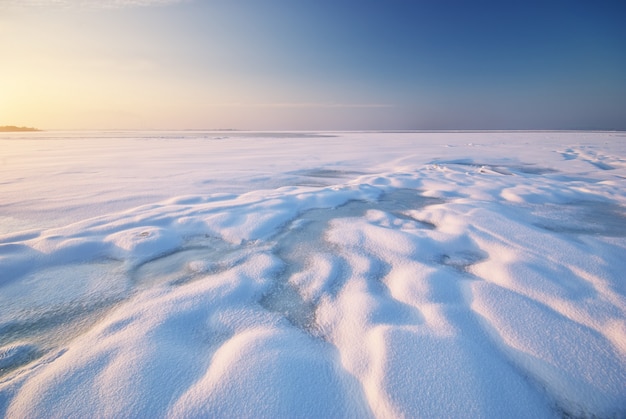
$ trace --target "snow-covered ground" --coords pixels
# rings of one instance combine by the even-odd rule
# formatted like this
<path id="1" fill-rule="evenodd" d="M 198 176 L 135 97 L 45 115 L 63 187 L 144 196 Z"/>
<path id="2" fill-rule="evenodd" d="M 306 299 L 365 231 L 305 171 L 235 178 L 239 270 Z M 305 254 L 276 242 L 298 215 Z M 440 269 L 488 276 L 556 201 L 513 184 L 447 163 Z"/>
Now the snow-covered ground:
<path id="1" fill-rule="evenodd" d="M 569 132 L 373 133 L 260 133 L 190 132 L 53 132 L 0 134 L 0 417 L 495 417 L 626 416 L 626 134 Z"/>

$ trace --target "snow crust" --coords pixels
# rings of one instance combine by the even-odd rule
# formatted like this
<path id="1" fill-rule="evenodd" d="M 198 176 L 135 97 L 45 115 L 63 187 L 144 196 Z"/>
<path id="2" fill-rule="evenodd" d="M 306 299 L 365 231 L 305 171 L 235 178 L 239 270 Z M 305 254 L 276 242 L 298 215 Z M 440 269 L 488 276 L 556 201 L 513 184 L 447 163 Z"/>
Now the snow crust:
<path id="1" fill-rule="evenodd" d="M 303 133 L 115 132 L 44 132 L 0 134 L 0 415 L 10 417 L 574 417 L 625 417 L 626 413 L 626 134 L 607 132 Z"/>

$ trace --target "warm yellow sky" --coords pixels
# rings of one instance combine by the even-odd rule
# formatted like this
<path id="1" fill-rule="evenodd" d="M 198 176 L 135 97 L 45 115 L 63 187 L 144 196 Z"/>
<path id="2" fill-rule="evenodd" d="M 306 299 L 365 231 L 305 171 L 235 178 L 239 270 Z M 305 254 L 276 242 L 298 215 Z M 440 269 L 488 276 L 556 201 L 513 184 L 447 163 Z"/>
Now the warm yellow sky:
<path id="1" fill-rule="evenodd" d="M 254 49 L 255 29 L 250 27 L 251 16 L 227 23 L 203 9 L 206 17 L 198 19 L 190 2 L 177 2 L 164 6 L 102 8 L 90 5 L 78 7 L 45 5 L 0 8 L 0 45 L 4 58 L 0 71 L 0 124 L 34 126 L 44 129 L 67 129 L 120 128 L 143 129 L 198 128 L 291 129 L 321 128 L 325 125 L 340 128 L 347 124 L 358 125 L 364 116 L 378 114 L 393 118 L 393 104 L 375 102 L 386 97 L 360 97 L 350 92 L 350 81 L 346 79 L 338 89 L 320 93 L 319 84 L 329 85 L 308 75 L 307 83 L 277 74 L 268 74 L 268 58 L 258 57 L 261 52 Z M 228 10 L 220 13 L 235 18 L 237 11 Z M 260 38 L 271 38 L 273 34 L 261 33 Z M 264 46 L 271 45 L 271 39 L 262 39 Z"/>
<path id="2" fill-rule="evenodd" d="M 183 75 L 177 77 L 155 59 L 157 45 L 150 45 L 150 37 L 158 44 L 160 38 L 153 33 L 145 34 L 140 27 L 132 28 L 132 20 L 119 19 L 138 10 L 103 10 L 99 9 L 42 8 L 17 8 L 2 12 L 0 32 L 5 59 L 0 71 L 0 114 L 4 122 L 19 125 L 35 125 L 49 129 L 62 128 L 139 128 L 161 127 L 155 121 L 171 119 L 174 114 L 188 114 L 191 121 L 194 113 L 203 112 L 215 113 L 217 119 L 223 117 L 224 110 L 205 105 L 209 100 L 219 104 L 228 82 L 222 77 L 215 83 L 210 83 L 210 74 L 200 85 Z M 205 95 L 211 98 L 205 102 Z"/>

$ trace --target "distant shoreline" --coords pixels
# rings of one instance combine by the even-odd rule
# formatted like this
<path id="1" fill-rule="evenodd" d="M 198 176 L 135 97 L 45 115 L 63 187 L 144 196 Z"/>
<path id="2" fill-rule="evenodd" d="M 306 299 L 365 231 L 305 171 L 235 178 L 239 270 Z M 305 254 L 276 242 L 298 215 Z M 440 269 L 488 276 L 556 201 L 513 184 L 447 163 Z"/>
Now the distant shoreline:
<path id="1" fill-rule="evenodd" d="M 28 127 L 6 126 L 0 126 L 0 132 L 31 132 L 42 131 L 36 128 Z"/>

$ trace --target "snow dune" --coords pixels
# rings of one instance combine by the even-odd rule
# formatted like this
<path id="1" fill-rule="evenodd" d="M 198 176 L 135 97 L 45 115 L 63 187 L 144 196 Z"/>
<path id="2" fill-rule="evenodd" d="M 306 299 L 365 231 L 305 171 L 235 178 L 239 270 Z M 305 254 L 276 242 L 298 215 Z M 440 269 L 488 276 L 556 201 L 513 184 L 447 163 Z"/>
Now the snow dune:
<path id="1" fill-rule="evenodd" d="M 332 133 L 88 132 L 43 132 L 0 135 L 0 414 L 9 417 L 590 417 L 625 417 L 626 408 L 626 135 L 608 132 Z"/>

